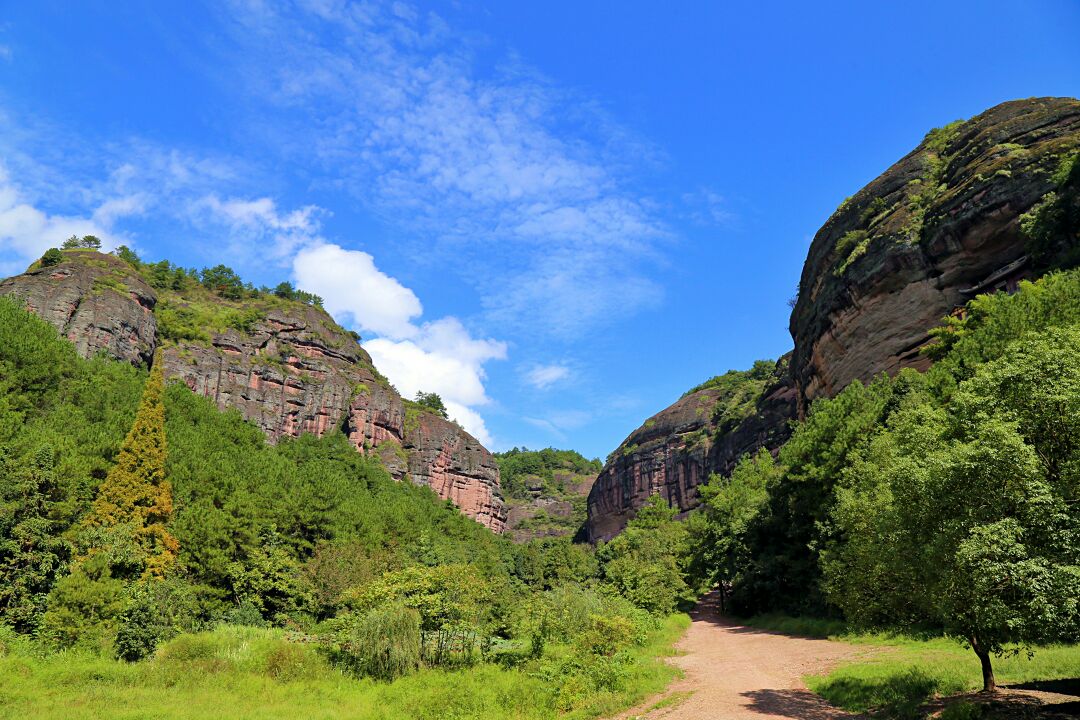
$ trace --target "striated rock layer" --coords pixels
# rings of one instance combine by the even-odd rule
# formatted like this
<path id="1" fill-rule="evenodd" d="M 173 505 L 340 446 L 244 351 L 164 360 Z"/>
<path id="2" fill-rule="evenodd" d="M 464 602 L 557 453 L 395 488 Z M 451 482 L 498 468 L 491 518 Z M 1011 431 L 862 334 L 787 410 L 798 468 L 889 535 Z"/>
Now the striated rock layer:
<path id="1" fill-rule="evenodd" d="M 1026 241 L 1020 229 L 1020 217 L 1054 187 L 1053 173 L 1065 157 L 1080 148 L 1080 100 L 1045 98 L 1003 103 L 967 121 L 934 131 L 913 151 L 843 204 L 817 233 L 809 249 L 790 326 L 795 345 L 792 367 L 802 413 L 814 398 L 834 395 L 855 379 L 865 380 L 884 372 L 891 375 L 907 365 L 924 369 L 927 360 L 917 351 L 928 340 L 927 331 L 958 306 L 970 299 L 970 291 L 1001 267 L 1021 260 L 1013 274 L 1036 274 L 1040 269 L 1025 264 Z"/>
<path id="2" fill-rule="evenodd" d="M 29 310 L 47 320 L 87 358 L 100 353 L 134 364 L 149 363 L 154 353 L 157 324 L 153 312 L 156 302 L 155 292 L 127 263 L 114 257 L 90 251 L 68 253 L 75 261 L 64 262 L 51 267 L 32 268 L 24 274 L 0 282 L 0 295 L 14 295 L 20 298 Z"/>
<path id="3" fill-rule="evenodd" d="M 205 339 L 162 338 L 153 313 L 159 297 L 127 263 L 111 256 L 93 252 L 67 253 L 64 262 L 50 268 L 34 269 L 0 283 L 0 294 L 14 294 L 24 299 L 28 308 L 53 324 L 87 357 L 100 353 L 137 364 L 150 362 L 159 343 L 167 377 L 184 382 L 191 390 L 212 399 L 221 409 L 234 408 L 256 425 L 273 441 L 306 433 L 320 434 L 341 428 L 360 452 L 378 454 L 394 478 L 425 485 L 495 532 L 503 532 L 506 517 L 495 459 L 478 441 L 455 424 L 407 404 L 374 369 L 370 357 L 351 334 L 339 327 L 322 309 L 274 298 L 236 303 L 237 309 L 207 293 L 192 302 L 171 292 L 162 305 L 175 312 L 188 310 L 195 302 L 218 303 L 228 311 L 248 310 L 236 328 L 206 329 Z"/>
<path id="4" fill-rule="evenodd" d="M 683 511 L 698 503 L 696 487 L 712 473 L 728 474 L 741 454 L 765 447 L 774 451 L 788 436 L 790 419 L 804 415 L 813 399 L 833 396 L 854 380 L 866 381 L 881 373 L 894 374 L 904 367 L 926 368 L 929 360 L 919 351 L 929 341 L 928 330 L 977 293 L 1008 287 L 1020 277 L 1037 275 L 1043 268 L 1029 259 L 1019 219 L 1055 187 L 1055 173 L 1064 159 L 1080 150 L 1080 101 L 1064 98 L 1042 98 L 1003 103 L 971 119 L 935 130 L 913 151 L 844 203 L 815 235 L 801 277 L 799 294 L 789 325 L 794 342 L 789 375 L 764 391 L 752 416 L 733 427 L 710 422 L 707 409 L 715 400 L 714 390 L 698 391 L 651 418 L 613 453 L 589 496 L 588 536 L 595 541 L 613 537 L 650 495 L 658 493 Z"/>

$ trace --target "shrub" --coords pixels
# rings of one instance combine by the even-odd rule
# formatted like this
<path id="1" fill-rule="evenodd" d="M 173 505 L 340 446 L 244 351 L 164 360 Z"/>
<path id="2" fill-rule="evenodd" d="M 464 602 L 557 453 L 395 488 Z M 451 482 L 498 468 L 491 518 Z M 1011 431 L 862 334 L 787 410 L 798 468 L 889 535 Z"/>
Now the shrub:
<path id="1" fill-rule="evenodd" d="M 62 262 L 64 258 L 62 252 L 56 248 L 49 248 L 43 255 L 40 260 L 41 267 L 49 267 L 54 266 Z"/>
<path id="2" fill-rule="evenodd" d="M 420 629 L 420 615 L 416 610 L 399 605 L 392 605 L 374 610 L 346 626 L 338 633 L 339 657 L 346 669 L 358 675 L 365 675 L 388 681 L 411 673 L 419 668 L 421 656 Z"/>

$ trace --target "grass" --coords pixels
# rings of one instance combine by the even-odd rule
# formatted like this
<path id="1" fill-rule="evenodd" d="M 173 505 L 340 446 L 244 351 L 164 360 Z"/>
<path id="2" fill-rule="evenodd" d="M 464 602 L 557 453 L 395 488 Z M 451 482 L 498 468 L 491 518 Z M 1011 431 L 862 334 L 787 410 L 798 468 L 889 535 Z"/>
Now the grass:
<path id="1" fill-rule="evenodd" d="M 673 642 L 689 624 L 687 616 L 672 616 L 650 635 L 648 643 L 633 650 L 634 659 L 619 690 L 591 694 L 569 713 L 561 714 L 554 709 L 551 688 L 528 664 L 517 670 L 485 664 L 453 671 L 425 670 L 392 683 L 353 679 L 332 668 L 315 646 L 289 642 L 281 631 L 232 627 L 177 638 L 159 650 L 152 660 L 131 664 L 75 652 L 46 655 L 11 634 L 0 637 L 0 718 L 62 718 L 71 720 L 156 718 L 182 720 L 259 718 L 265 720 L 352 718 L 359 720 L 472 720 L 565 718 L 583 720 L 624 709 L 665 688 L 676 672 L 659 658 L 670 654 Z"/>
<path id="2" fill-rule="evenodd" d="M 980 665 L 973 652 L 957 641 L 942 637 L 918 637 L 881 633 L 861 633 L 852 631 L 841 621 L 768 615 L 749 619 L 747 625 L 800 636 L 827 638 L 865 646 L 880 651 L 841 665 L 826 675 L 806 677 L 810 689 L 838 707 L 855 712 L 878 710 L 886 717 L 905 718 L 922 718 L 920 707 L 930 699 L 981 689 L 982 684 Z M 1080 677 L 1080 644 L 1037 647 L 1031 660 L 1025 652 L 994 659 L 994 670 L 999 686 L 1037 681 Z M 959 717 L 963 709 L 949 710 Z"/>

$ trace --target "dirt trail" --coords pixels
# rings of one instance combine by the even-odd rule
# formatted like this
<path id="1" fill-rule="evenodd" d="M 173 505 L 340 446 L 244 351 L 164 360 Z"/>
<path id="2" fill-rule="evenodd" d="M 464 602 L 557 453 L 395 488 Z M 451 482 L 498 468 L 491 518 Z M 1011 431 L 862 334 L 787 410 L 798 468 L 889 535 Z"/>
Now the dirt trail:
<path id="1" fill-rule="evenodd" d="M 714 596 L 707 596 L 694 611 L 690 628 L 676 646 L 684 654 L 669 660 L 684 671 L 686 677 L 673 683 L 666 693 L 617 718 L 646 718 L 653 720 L 766 720 L 770 718 L 809 720 L 829 720 L 857 717 L 834 708 L 808 690 L 800 678 L 804 675 L 825 672 L 842 660 L 866 653 L 865 649 L 838 642 L 789 636 L 739 625 L 717 615 Z M 648 710 L 666 698 L 674 702 L 672 706 Z"/>

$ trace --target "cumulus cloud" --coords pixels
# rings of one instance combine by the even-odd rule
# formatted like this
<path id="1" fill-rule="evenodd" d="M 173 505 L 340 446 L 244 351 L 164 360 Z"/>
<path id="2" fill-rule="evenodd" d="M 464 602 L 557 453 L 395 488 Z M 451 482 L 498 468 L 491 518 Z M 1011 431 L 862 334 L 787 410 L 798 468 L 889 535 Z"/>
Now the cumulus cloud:
<path id="1" fill-rule="evenodd" d="M 570 368 L 562 364 L 552 364 L 550 365 L 533 365 L 522 374 L 526 383 L 540 390 L 545 390 L 570 376 Z"/>
<path id="2" fill-rule="evenodd" d="M 410 339 L 398 340 L 377 337 L 364 343 L 376 365 L 395 385 L 405 397 L 413 397 L 420 391 L 439 393 L 444 401 L 451 417 L 459 422 L 485 445 L 493 441 L 481 416 L 474 408 L 490 403 L 484 387 L 485 372 L 484 364 L 490 360 L 505 359 L 507 351 L 506 344 L 495 340 L 473 338 L 457 318 L 447 317 L 418 327 Z"/>
<path id="3" fill-rule="evenodd" d="M 491 402 L 484 388 L 486 362 L 506 358 L 507 344 L 495 340 L 475 338 L 457 318 L 450 316 L 420 324 L 414 322 L 424 312 L 420 301 L 411 290 L 378 269 L 371 254 L 321 241 L 298 251 L 293 261 L 293 275 L 298 285 L 323 297 L 326 309 L 337 318 L 379 336 L 365 341 L 364 345 L 376 365 L 406 398 L 413 398 L 418 391 L 439 393 L 452 416 L 485 445 L 493 441 L 478 408 Z"/>
<path id="4" fill-rule="evenodd" d="M 322 295 L 327 311 L 336 316 L 348 316 L 360 330 L 397 339 L 412 337 L 418 331 L 412 320 L 422 314 L 422 304 L 413 292 L 377 268 L 371 255 L 362 251 L 345 249 L 335 244 L 325 242 L 300 250 L 293 260 L 293 274 L 299 286 Z"/>

